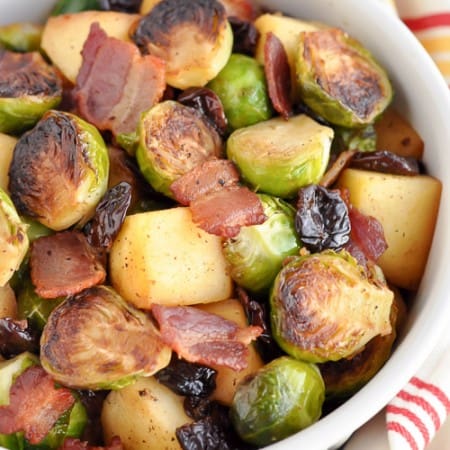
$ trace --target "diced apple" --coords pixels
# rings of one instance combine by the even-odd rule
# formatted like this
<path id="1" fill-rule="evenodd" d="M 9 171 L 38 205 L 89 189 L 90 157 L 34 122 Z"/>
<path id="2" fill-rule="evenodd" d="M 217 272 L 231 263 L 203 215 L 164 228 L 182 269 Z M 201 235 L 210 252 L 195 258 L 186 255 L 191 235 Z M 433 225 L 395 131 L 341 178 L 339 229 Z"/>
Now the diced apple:
<path id="1" fill-rule="evenodd" d="M 382 269 L 388 281 L 396 286 L 411 290 L 416 290 L 420 283 L 425 267 L 432 240 L 439 207 L 442 186 L 440 181 L 428 175 L 406 176 L 393 175 L 353 169 L 345 169 L 341 175 L 337 184 L 341 188 L 345 187 L 349 190 L 351 203 L 362 212 L 379 220 L 383 227 L 388 248 L 377 262 Z"/>
<path id="2" fill-rule="evenodd" d="M 152 303 L 171 305 L 185 305 L 212 302 L 230 298 L 232 289 L 232 282 L 227 272 L 226 263 L 222 251 L 221 238 L 207 233 L 193 223 L 189 208 L 179 207 L 170 209 L 136 214 L 126 218 L 110 252 L 110 277 L 113 286 L 125 299 L 140 308 L 151 308 Z"/>

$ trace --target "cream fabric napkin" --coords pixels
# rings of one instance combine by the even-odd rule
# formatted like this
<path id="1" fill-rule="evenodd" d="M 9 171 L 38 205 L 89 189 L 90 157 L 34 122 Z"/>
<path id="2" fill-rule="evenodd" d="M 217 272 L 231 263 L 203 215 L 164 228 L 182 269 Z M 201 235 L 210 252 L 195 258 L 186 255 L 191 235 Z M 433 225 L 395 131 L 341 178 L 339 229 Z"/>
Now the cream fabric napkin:
<path id="1" fill-rule="evenodd" d="M 360 429 L 345 446 L 345 450 L 450 450 L 450 317 L 449 325 L 439 343 L 420 370 L 394 398 L 381 413 Z M 450 87 L 450 0 L 380 0 L 393 9 L 416 36 L 434 60 Z"/>

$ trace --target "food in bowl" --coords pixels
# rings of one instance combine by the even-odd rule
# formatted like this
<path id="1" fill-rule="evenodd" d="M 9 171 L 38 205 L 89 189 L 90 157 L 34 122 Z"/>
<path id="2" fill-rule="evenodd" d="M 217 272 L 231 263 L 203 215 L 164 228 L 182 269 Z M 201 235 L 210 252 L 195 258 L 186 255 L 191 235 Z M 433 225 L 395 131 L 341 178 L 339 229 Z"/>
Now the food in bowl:
<path id="1" fill-rule="evenodd" d="M 40 42 L 47 59 L 31 58 L 8 37 L 2 58 L 8 80 L 23 79 L 26 94 L 28 74 L 52 73 L 58 106 L 50 105 L 29 123 L 6 107 L 17 100 L 11 92 L 4 101 L 2 139 L 11 159 L 5 164 L 4 205 L 14 206 L 21 217 L 4 214 L 11 238 L 23 246 L 5 270 L 5 298 L 10 311 L 1 322 L 6 337 L 0 369 L 4 380 L 0 443 L 6 447 L 96 445 L 130 448 L 192 448 L 207 439 L 216 448 L 283 446 L 331 420 L 360 394 L 360 390 L 386 363 L 407 316 L 405 302 L 421 285 L 440 203 L 441 181 L 423 171 L 427 148 L 400 105 L 390 104 L 397 93 L 389 72 L 361 42 L 333 25 L 322 9 L 301 19 L 262 10 L 257 3 L 164 1 L 143 3 L 130 13 L 114 3 L 99 2 L 99 9 L 60 14 L 75 3 L 58 2 L 58 14 L 45 19 Z M 45 421 L 40 414 L 42 396 L 48 405 Z M 15 25 L 23 44 L 28 28 Z M 354 430 L 348 427 L 331 446 Z M 25 77 L 17 77 L 17 67 L 24 71 Z M 315 447 L 328 445 L 324 437 Z M 333 413 L 332 408 L 351 398 Z"/>

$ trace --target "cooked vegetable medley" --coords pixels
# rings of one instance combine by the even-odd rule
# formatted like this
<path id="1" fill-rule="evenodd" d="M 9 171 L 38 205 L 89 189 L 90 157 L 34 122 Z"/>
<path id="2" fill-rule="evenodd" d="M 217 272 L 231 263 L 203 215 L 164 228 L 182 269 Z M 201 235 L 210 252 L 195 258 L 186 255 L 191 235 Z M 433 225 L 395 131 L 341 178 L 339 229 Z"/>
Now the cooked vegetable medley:
<path id="1" fill-rule="evenodd" d="M 388 74 L 370 51 L 344 30 L 264 10 L 249 0 L 59 0 L 42 24 L 15 23 L 0 28 L 0 445 L 9 449 L 241 450 L 264 447 L 309 427 L 356 392 L 376 374 L 390 356 L 425 267 L 439 207 L 441 182 L 423 171 L 424 141 L 392 103 L 395 93 Z"/>

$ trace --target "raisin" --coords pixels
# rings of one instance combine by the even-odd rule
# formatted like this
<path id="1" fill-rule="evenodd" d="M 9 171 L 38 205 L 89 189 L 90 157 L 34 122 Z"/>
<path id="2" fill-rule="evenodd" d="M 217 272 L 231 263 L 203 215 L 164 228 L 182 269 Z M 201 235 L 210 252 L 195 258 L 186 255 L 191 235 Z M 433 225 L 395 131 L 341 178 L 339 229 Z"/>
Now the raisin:
<path id="1" fill-rule="evenodd" d="M 351 227 L 348 209 L 338 190 L 330 190 L 319 185 L 310 185 L 299 190 L 297 204 L 297 210 L 295 220 L 295 227 L 300 239 L 304 246 L 312 252 L 319 252 L 326 249 L 339 250 L 349 241 Z"/>
<path id="2" fill-rule="evenodd" d="M 100 10 L 113 11 L 128 13 L 138 13 L 142 2 L 142 0 L 99 0 Z"/>
<path id="3" fill-rule="evenodd" d="M 14 320 L 11 318 L 0 318 L 0 355 L 7 359 L 15 356 L 23 352 L 28 351 L 37 354 L 39 350 L 39 344 L 40 334 L 37 330 L 30 327 L 26 320 Z"/>
<path id="4" fill-rule="evenodd" d="M 233 33 L 233 53 L 245 54 L 250 56 L 254 56 L 259 36 L 259 32 L 255 26 L 252 22 L 246 21 L 234 16 L 230 16 L 228 20 L 231 26 Z"/>
<path id="5" fill-rule="evenodd" d="M 357 152 L 353 157 L 349 167 L 365 170 L 397 175 L 416 175 L 420 173 L 420 169 L 419 162 L 414 157 L 404 157 L 386 150 L 379 150 L 381 151 L 367 152 Z"/>
<path id="6" fill-rule="evenodd" d="M 192 363 L 174 356 L 168 366 L 160 371 L 155 375 L 159 382 L 163 384 L 179 395 L 188 396 L 207 397 L 212 393 L 216 386 L 215 380 L 217 372 L 212 368 L 196 363 Z"/>

